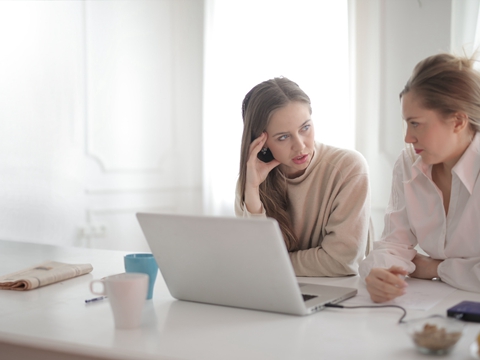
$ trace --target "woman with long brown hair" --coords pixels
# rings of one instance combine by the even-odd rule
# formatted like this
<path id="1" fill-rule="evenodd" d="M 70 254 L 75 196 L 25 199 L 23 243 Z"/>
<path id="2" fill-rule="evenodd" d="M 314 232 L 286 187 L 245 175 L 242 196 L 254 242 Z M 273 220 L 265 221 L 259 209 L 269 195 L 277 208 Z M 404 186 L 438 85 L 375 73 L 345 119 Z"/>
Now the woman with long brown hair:
<path id="1" fill-rule="evenodd" d="M 309 98 L 294 81 L 281 77 L 262 82 L 250 90 L 244 98 L 242 109 L 244 125 L 241 149 L 240 172 L 237 185 L 235 209 L 237 216 L 250 217 L 270 217 L 278 220 L 296 276 L 341 276 L 358 274 L 358 264 L 368 250 L 368 233 L 370 221 L 370 194 L 367 164 L 362 155 L 355 151 L 337 148 L 316 142 L 314 138 L 314 126 L 311 118 L 312 110 Z"/>

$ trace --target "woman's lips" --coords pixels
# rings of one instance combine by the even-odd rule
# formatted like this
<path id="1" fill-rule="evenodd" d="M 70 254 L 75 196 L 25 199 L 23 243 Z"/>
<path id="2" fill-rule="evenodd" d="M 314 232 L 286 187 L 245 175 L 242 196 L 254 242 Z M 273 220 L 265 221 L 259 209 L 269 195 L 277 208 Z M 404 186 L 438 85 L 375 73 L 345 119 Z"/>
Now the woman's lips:
<path id="1" fill-rule="evenodd" d="M 415 149 L 416 154 L 420 154 L 423 150 L 421 149 Z"/>
<path id="2" fill-rule="evenodd" d="M 308 160 L 308 154 L 304 155 L 298 156 L 292 159 L 293 162 L 298 165 L 303 164 Z"/>

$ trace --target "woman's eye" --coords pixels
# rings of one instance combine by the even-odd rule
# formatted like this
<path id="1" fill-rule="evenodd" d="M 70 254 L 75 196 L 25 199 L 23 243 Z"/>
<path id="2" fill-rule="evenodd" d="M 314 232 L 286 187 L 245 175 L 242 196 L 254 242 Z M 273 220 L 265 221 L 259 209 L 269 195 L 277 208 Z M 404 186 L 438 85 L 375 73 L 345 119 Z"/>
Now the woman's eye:
<path id="1" fill-rule="evenodd" d="M 410 125 L 414 128 L 416 128 L 418 125 L 418 123 L 416 122 L 410 122 Z"/>
<path id="2" fill-rule="evenodd" d="M 310 127 L 312 125 L 305 125 L 302 129 L 303 131 L 307 131 Z"/>
<path id="3" fill-rule="evenodd" d="M 286 140 L 287 136 L 288 135 L 283 135 L 278 138 L 279 141 L 283 141 Z"/>

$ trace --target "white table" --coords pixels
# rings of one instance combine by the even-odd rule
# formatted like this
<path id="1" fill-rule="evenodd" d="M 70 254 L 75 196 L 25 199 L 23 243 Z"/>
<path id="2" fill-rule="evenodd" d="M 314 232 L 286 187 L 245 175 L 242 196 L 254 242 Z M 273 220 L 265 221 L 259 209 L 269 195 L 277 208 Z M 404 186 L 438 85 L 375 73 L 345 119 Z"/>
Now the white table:
<path id="1" fill-rule="evenodd" d="M 93 297 L 89 291 L 89 281 L 113 274 L 123 272 L 123 256 L 127 252 L 62 247 L 4 241 L 0 241 L 0 274 L 3 275 L 48 260 L 75 263 L 91 263 L 94 268 L 92 274 L 26 292 L 0 291 L 0 360 L 19 359 L 193 359 L 263 359 L 423 359 L 428 357 L 417 353 L 401 326 L 397 322 L 402 313 L 397 309 L 326 309 L 313 315 L 302 317 L 177 301 L 171 297 L 160 275 L 157 279 L 153 298 L 145 307 L 142 327 L 134 330 L 115 330 L 108 300 L 85 304 L 84 300 Z M 444 314 L 447 308 L 463 300 L 480 301 L 480 294 L 456 291 L 429 311 L 409 311 L 407 318 L 415 318 L 437 313 Z M 464 335 L 452 353 L 442 358 L 471 359 L 469 347 L 480 330 L 480 324 L 467 323 Z M 342 286 L 358 286 L 358 277 L 342 278 L 301 278 L 305 282 L 332 284 Z"/>

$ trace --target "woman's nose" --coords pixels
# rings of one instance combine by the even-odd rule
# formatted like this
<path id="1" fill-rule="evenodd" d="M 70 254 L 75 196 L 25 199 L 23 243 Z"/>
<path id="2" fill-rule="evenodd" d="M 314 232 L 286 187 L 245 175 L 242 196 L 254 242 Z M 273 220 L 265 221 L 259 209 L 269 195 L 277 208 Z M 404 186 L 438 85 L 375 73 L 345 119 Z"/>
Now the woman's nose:
<path id="1" fill-rule="evenodd" d="M 301 137 L 295 137 L 292 145 L 292 149 L 297 152 L 298 152 L 302 151 L 305 147 L 305 145 Z"/>
<path id="2" fill-rule="evenodd" d="M 405 142 L 408 143 L 412 143 L 416 142 L 416 138 L 412 135 L 410 130 L 407 128 L 406 134 L 405 137 Z"/>

